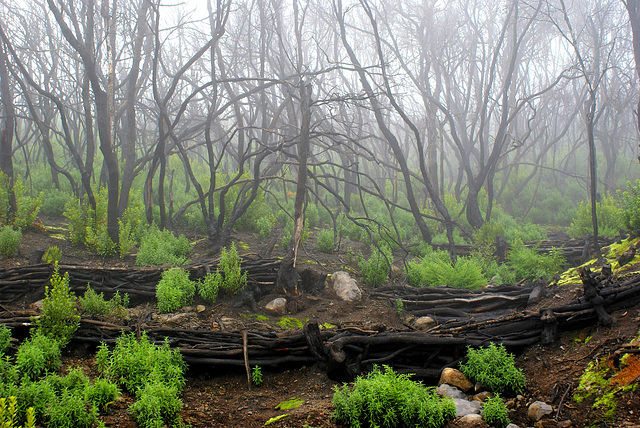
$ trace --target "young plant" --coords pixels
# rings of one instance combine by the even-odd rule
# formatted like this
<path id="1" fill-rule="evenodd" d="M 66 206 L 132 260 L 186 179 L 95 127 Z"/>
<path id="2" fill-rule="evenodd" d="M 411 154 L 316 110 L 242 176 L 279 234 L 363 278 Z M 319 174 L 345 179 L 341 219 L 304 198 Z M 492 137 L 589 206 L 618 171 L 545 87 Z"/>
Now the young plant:
<path id="1" fill-rule="evenodd" d="M 506 428 L 510 423 L 508 416 L 508 410 L 505 404 L 498 394 L 496 396 L 487 398 L 483 403 L 482 418 L 490 426 L 498 428 Z"/>
<path id="2" fill-rule="evenodd" d="M 554 248 L 549 254 L 540 254 L 535 247 L 531 248 L 526 247 L 521 241 L 515 241 L 510 250 L 508 264 L 515 272 L 517 282 L 528 277 L 533 279 L 542 277 L 549 281 L 555 274 L 560 272 L 564 262 L 564 258 L 561 252 Z"/>
<path id="3" fill-rule="evenodd" d="M 23 342 L 18 349 L 16 356 L 16 367 L 19 373 L 28 380 L 35 380 L 43 376 L 48 372 L 52 372 L 58 369 L 60 365 L 61 350 L 58 342 L 53 338 L 40 334 L 36 334 L 29 339 Z"/>
<path id="4" fill-rule="evenodd" d="M 263 378 L 262 371 L 260 366 L 255 366 L 252 368 L 251 375 L 252 383 L 256 386 L 261 386 L 263 382 Z"/>
<path id="5" fill-rule="evenodd" d="M 202 298 L 210 304 L 214 304 L 217 298 L 219 290 L 222 286 L 224 279 L 221 273 L 217 270 L 213 273 L 207 273 L 204 278 L 202 278 L 198 281 L 196 285 L 198 293 Z"/>
<path id="6" fill-rule="evenodd" d="M 188 262 L 188 257 L 191 252 L 191 247 L 187 238 L 183 235 L 177 237 L 169 230 L 160 230 L 153 226 L 142 236 L 139 249 L 136 258 L 136 266 L 158 266 L 162 265 L 179 266 Z"/>
<path id="7" fill-rule="evenodd" d="M 390 270 L 390 266 L 393 261 L 393 256 L 391 250 L 388 246 L 382 244 L 378 247 L 372 244 L 370 258 L 366 259 L 360 253 L 358 256 L 358 267 L 360 268 L 364 283 L 370 286 L 377 287 L 382 285 L 387 281 Z"/>
<path id="8" fill-rule="evenodd" d="M 623 192 L 618 189 L 618 196 L 621 201 L 622 209 L 622 220 L 626 229 L 635 234 L 640 233 L 640 179 L 637 179 L 634 186 L 631 182 L 627 182 L 627 190 Z"/>
<path id="9" fill-rule="evenodd" d="M 172 268 L 162 273 L 161 279 L 156 288 L 156 296 L 159 310 L 166 313 L 175 311 L 190 304 L 193 300 L 196 286 L 194 281 L 189 280 L 189 274 L 186 270 L 179 268 Z"/>
<path id="10" fill-rule="evenodd" d="M 521 370 L 516 367 L 513 354 L 508 353 L 502 344 L 496 346 L 492 341 L 488 347 L 475 349 L 469 347 L 467 351 L 467 362 L 460 365 L 460 369 L 463 374 L 469 378 L 480 383 L 493 392 L 498 393 L 502 393 L 506 391 L 518 394 L 522 393 L 525 387 L 526 380 L 524 375 Z"/>
<path id="11" fill-rule="evenodd" d="M 418 262 L 413 261 L 408 264 L 407 271 L 407 277 L 410 284 L 415 287 L 446 285 L 459 288 L 476 289 L 487 283 L 482 272 L 482 265 L 472 258 L 459 257 L 455 265 L 451 263 L 448 253 L 441 251 L 429 253 Z"/>
<path id="12" fill-rule="evenodd" d="M 0 255 L 7 257 L 11 257 L 16 254 L 19 248 L 22 237 L 22 233 L 18 230 L 14 230 L 12 226 L 7 225 L 0 228 Z"/>
<path id="13" fill-rule="evenodd" d="M 45 287 L 45 297 L 42 303 L 43 306 L 40 317 L 32 318 L 36 332 L 50 337 L 56 340 L 62 348 L 69 342 L 79 325 L 80 317 L 77 313 L 76 305 L 77 299 L 75 295 L 70 291 L 68 271 L 61 277 L 56 263 L 53 274 L 50 280 L 50 286 Z"/>
<path id="14" fill-rule="evenodd" d="M 234 295 L 245 288 L 247 281 L 247 272 L 242 272 L 241 265 L 241 261 L 234 243 L 232 243 L 228 252 L 224 247 L 222 250 L 220 260 L 218 265 L 217 272 L 222 274 L 223 278 L 221 286 L 229 295 Z"/>
<path id="15" fill-rule="evenodd" d="M 46 263 L 56 263 L 56 264 L 60 262 L 62 255 L 61 251 L 60 251 L 59 247 L 55 246 L 50 246 L 46 251 L 43 256 L 43 261 Z"/>
<path id="16" fill-rule="evenodd" d="M 357 378 L 351 390 L 345 383 L 342 387 L 335 387 L 333 398 L 334 412 L 333 417 L 338 424 L 351 427 L 368 426 L 382 426 L 386 427 L 405 426 L 418 426 L 428 428 L 440 428 L 455 417 L 456 413 L 455 406 L 452 400 L 440 398 L 432 388 L 426 388 L 419 382 L 414 382 L 406 375 L 397 374 L 389 367 L 385 365 L 383 371 L 377 366 L 366 376 Z"/>
<path id="17" fill-rule="evenodd" d="M 10 346 L 12 334 L 10 329 L 3 324 L 1 325 L 0 326 L 0 358 L 8 348 Z"/>
<path id="18" fill-rule="evenodd" d="M 129 408 L 139 425 L 144 428 L 156 428 L 166 426 L 174 426 L 180 423 L 180 412 L 182 408 L 182 402 L 179 397 L 179 394 L 175 387 L 167 385 L 161 382 L 152 382 L 139 389 L 137 393 L 137 401 Z"/>
<path id="19" fill-rule="evenodd" d="M 93 315 L 104 315 L 122 318 L 126 316 L 127 312 L 127 307 L 129 302 L 129 298 L 126 292 L 122 298 L 117 290 L 115 294 L 110 300 L 105 300 L 102 292 L 98 294 L 89 285 L 87 288 L 83 296 L 78 299 L 82 310 L 87 313 Z"/>
<path id="20" fill-rule="evenodd" d="M 84 390 L 84 395 L 87 400 L 95 405 L 99 410 L 106 411 L 108 405 L 116 401 L 121 396 L 120 388 L 114 383 L 106 379 L 99 378 L 92 384 L 86 386 Z"/>
<path id="21" fill-rule="evenodd" d="M 317 249 L 321 252 L 328 254 L 333 254 L 335 247 L 334 238 L 334 234 L 332 230 L 328 229 L 323 229 L 318 232 L 317 237 Z"/>

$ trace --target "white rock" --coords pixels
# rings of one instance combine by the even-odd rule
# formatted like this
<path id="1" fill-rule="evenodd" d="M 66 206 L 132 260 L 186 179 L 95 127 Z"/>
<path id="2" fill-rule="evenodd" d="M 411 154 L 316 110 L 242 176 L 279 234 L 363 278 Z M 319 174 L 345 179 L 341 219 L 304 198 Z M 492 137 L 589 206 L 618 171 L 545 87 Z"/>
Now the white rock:
<path id="1" fill-rule="evenodd" d="M 431 317 L 427 316 L 423 316 L 418 318 L 414 321 L 413 326 L 416 330 L 427 330 L 431 328 L 436 325 L 436 323 Z"/>
<path id="2" fill-rule="evenodd" d="M 445 384 L 454 386 L 465 392 L 469 391 L 473 388 L 473 384 L 469 380 L 463 373 L 456 369 L 450 368 L 445 368 L 442 372 L 438 385 Z"/>
<path id="3" fill-rule="evenodd" d="M 509 423 L 506 428 L 520 428 L 519 426 L 513 423 Z"/>
<path id="4" fill-rule="evenodd" d="M 539 401 L 535 401 L 529 406 L 528 411 L 528 417 L 533 421 L 537 421 L 547 414 L 551 414 L 553 410 L 551 406 L 545 402 Z"/>
<path id="5" fill-rule="evenodd" d="M 278 315 L 284 315 L 286 311 L 286 306 L 287 300 L 284 298 L 276 298 L 265 305 L 265 310 L 273 314 Z"/>
<path id="6" fill-rule="evenodd" d="M 477 414 L 468 414 L 457 420 L 455 425 L 456 427 L 469 428 L 483 426 L 482 419 L 481 415 Z"/>
<path id="7" fill-rule="evenodd" d="M 445 383 L 440 385 L 436 388 L 436 393 L 444 398 L 456 398 L 465 399 L 466 396 L 461 390 L 454 386 L 449 385 Z"/>
<path id="8" fill-rule="evenodd" d="M 206 309 L 204 305 L 197 305 L 196 308 L 196 312 L 200 313 L 205 311 Z"/>
<path id="9" fill-rule="evenodd" d="M 481 408 L 481 404 L 476 401 L 469 401 L 465 399 L 453 398 L 453 401 L 456 407 L 456 416 L 458 417 L 465 416 L 471 414 L 480 414 Z"/>
<path id="10" fill-rule="evenodd" d="M 347 272 L 339 271 L 332 274 L 330 279 L 332 288 L 333 290 L 340 299 L 344 301 L 351 302 L 359 301 L 362 297 L 362 292 L 356 283 L 356 282 Z"/>

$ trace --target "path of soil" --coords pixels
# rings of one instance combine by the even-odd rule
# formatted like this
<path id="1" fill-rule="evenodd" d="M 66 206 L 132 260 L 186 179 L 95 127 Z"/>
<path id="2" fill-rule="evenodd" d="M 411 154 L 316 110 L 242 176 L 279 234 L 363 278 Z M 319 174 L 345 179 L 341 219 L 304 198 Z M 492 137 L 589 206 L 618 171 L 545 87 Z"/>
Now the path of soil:
<path id="1" fill-rule="evenodd" d="M 277 371 L 263 371 L 264 384 L 249 391 L 244 371 L 205 367 L 191 367 L 188 373 L 188 381 L 182 397 L 184 405 L 182 415 L 185 422 L 193 427 L 261 427 L 273 417 L 288 415 L 269 425 L 276 427 L 333 427 L 331 400 L 335 384 L 318 367 L 285 367 Z M 562 426 L 587 427 L 602 416 L 600 412 L 592 409 L 593 397 L 579 404 L 571 399 L 580 377 L 591 361 L 606 358 L 617 349 L 637 336 L 640 328 L 640 308 L 636 307 L 613 314 L 616 320 L 613 327 L 606 328 L 597 326 L 579 331 L 563 333 L 558 341 L 550 346 L 534 345 L 517 355 L 517 365 L 526 373 L 527 381 L 524 404 L 514 406 L 508 417 L 522 427 L 534 425 L 527 420 L 525 403 L 541 400 L 554 405 L 554 414 L 535 425 L 549 428 Z M 318 298 L 307 299 L 293 316 L 301 320 L 312 318 L 339 326 L 352 325 L 366 327 L 384 325 L 388 328 L 401 329 L 405 328 L 392 302 L 365 298 L 356 305 L 341 303 L 326 293 Z M 134 257 L 128 256 L 124 261 L 98 257 L 64 239 L 64 226 L 58 219 L 44 219 L 43 224 L 60 228 L 49 234 L 31 231 L 25 232 L 18 257 L 0 260 L 0 268 L 26 263 L 34 250 L 56 244 L 62 251 L 64 263 L 80 265 L 133 265 Z M 614 420 L 596 423 L 592 426 L 640 427 L 640 390 L 616 393 L 618 409 Z M 357 272 L 348 254 L 326 255 L 305 250 L 300 255 L 304 262 L 328 273 L 341 269 Z M 137 427 L 127 410 L 134 398 L 125 396 L 100 417 L 108 427 Z M 207 317 L 214 319 L 229 319 L 231 323 L 245 324 L 254 319 L 247 311 L 234 308 L 224 302 L 207 309 Z M 87 374 L 97 374 L 91 351 L 77 346 L 66 351 L 65 366 L 82 367 Z M 552 287 L 547 290 L 548 307 L 568 302 L 581 294 L 581 285 Z M 259 252 L 265 243 L 251 235 L 242 234 L 235 237 L 240 243 L 241 252 Z M 192 234 L 187 238 L 200 240 L 194 249 L 193 261 L 210 258 L 203 237 Z M 300 407 L 285 411 L 275 409 L 278 404 L 293 397 L 304 400 Z M 259 303 L 261 308 L 268 300 L 269 296 Z M 306 248 L 313 249 L 313 242 L 308 242 Z M 555 414 L 562 400 L 560 415 Z M 455 427 L 457 423 L 451 422 L 448 427 Z M 276 247 L 275 256 L 281 255 Z M 357 251 L 359 243 L 352 247 Z"/>

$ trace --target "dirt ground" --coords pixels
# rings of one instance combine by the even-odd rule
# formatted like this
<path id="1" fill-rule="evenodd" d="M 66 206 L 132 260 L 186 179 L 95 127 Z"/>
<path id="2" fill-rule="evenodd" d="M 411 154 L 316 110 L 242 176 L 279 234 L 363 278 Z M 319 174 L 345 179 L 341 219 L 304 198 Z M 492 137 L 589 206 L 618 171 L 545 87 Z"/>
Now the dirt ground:
<path id="1" fill-rule="evenodd" d="M 182 417 L 185 423 L 193 427 L 261 427 L 274 418 L 285 415 L 267 426 L 282 427 L 336 427 L 331 417 L 333 388 L 336 384 L 315 366 L 291 367 L 276 371 L 263 371 L 264 384 L 249 390 L 245 371 L 225 368 L 194 366 L 187 372 L 188 380 L 182 397 L 183 405 Z M 610 357 L 615 351 L 638 335 L 640 328 L 640 306 L 613 313 L 616 323 L 608 328 L 597 326 L 583 330 L 562 333 L 558 341 L 549 346 L 535 345 L 517 355 L 517 364 L 526 374 L 527 385 L 523 403 L 514 404 L 509 414 L 510 420 L 521 427 L 534 426 L 527 418 L 525 405 L 538 399 L 554 405 L 554 413 L 535 425 L 539 427 L 640 427 L 640 391 L 619 392 L 615 395 L 617 407 L 615 418 L 601 421 L 602 411 L 592 409 L 594 398 L 588 398 L 578 405 L 572 398 L 580 377 L 590 362 Z M 299 319 L 313 318 L 322 323 L 328 322 L 339 327 L 352 326 L 370 327 L 382 325 L 394 329 L 406 329 L 392 302 L 366 297 L 356 305 L 343 303 L 326 293 L 317 297 L 300 296 L 295 316 Z M 129 255 L 125 260 L 101 258 L 71 244 L 65 238 L 66 232 L 60 219 L 43 218 L 43 224 L 49 232 L 28 231 L 24 234 L 19 256 L 0 261 L 0 269 L 27 263 L 35 249 L 58 245 L 63 255 L 61 263 L 79 265 L 133 265 L 134 257 Z M 309 242 L 300 257 L 305 264 L 327 273 L 346 269 L 356 275 L 355 258 L 345 253 L 330 255 L 312 252 L 313 242 Z M 100 416 L 107 427 L 137 427 L 127 409 L 134 399 L 126 395 Z M 235 309 L 224 302 L 206 309 L 207 322 L 223 319 L 235 326 L 256 323 L 245 311 Z M 92 354 L 81 348 L 76 347 L 66 351 L 64 362 L 66 367 L 82 367 L 87 374 L 97 374 Z M 550 306 L 568 302 L 580 295 L 582 287 L 578 285 L 548 288 L 544 304 Z M 241 253 L 261 251 L 265 243 L 248 233 L 235 236 Z M 211 258 L 206 249 L 206 240 L 194 233 L 185 233 L 190 240 L 199 240 L 194 249 L 193 262 Z M 640 379 L 640 358 L 626 375 L 626 382 L 637 383 Z M 277 405 L 292 398 L 302 400 L 300 407 L 290 410 L 278 410 Z M 261 307 L 273 296 L 268 296 L 260 302 Z M 353 243 L 353 250 L 357 253 L 359 244 Z M 455 427 L 457 422 L 451 422 L 448 427 Z M 280 256 L 277 247 L 273 255 Z"/>

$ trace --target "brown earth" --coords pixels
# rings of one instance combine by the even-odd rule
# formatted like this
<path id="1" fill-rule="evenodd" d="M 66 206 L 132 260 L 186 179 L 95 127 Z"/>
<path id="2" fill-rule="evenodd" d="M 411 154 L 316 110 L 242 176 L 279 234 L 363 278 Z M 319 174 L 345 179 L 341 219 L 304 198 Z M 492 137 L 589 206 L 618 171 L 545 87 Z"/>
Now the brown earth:
<path id="1" fill-rule="evenodd" d="M 534 345 L 517 355 L 516 362 L 526 375 L 527 385 L 523 400 L 512 406 L 509 415 L 511 421 L 524 428 L 535 424 L 527 419 L 526 404 L 538 400 L 554 405 L 554 412 L 534 426 L 548 428 L 565 426 L 582 427 L 640 427 L 640 391 L 628 390 L 614 394 L 617 408 L 613 419 L 603 419 L 603 410 L 593 409 L 594 395 L 577 404 L 572 398 L 581 376 L 591 361 L 609 361 L 614 352 L 637 336 L 640 329 L 640 306 L 613 313 L 616 321 L 612 327 L 593 326 L 582 330 L 562 333 L 560 339 L 550 346 Z M 268 425 L 276 427 L 335 427 L 331 416 L 333 387 L 337 384 L 329 379 L 317 366 L 291 367 L 276 371 L 263 370 L 264 384 L 249 390 L 244 370 L 210 367 L 193 367 L 187 372 L 188 381 L 182 396 L 184 422 L 194 427 L 262 427 L 272 418 L 282 415 L 286 416 Z M 312 318 L 341 327 L 354 326 L 368 327 L 382 325 L 392 329 L 406 329 L 392 302 L 366 297 L 356 305 L 343 303 L 326 293 L 318 297 L 301 296 L 294 317 L 301 320 Z M 66 226 L 59 220 L 46 218 L 42 220 L 49 232 L 28 231 L 24 233 L 19 256 L 0 261 L 0 269 L 27 263 L 30 255 L 37 249 L 57 245 L 62 251 L 64 264 L 119 266 L 133 265 L 134 257 L 130 255 L 123 260 L 98 257 L 64 239 Z M 312 251 L 314 242 L 308 242 L 300 256 L 302 263 L 328 273 L 338 270 L 348 270 L 355 275 L 357 271 L 353 254 L 363 247 L 359 243 L 349 243 L 354 250 L 334 255 L 327 255 Z M 232 307 L 224 301 L 206 309 L 203 322 L 212 323 L 220 319 L 235 327 L 259 328 L 260 322 L 275 328 L 277 318 L 272 317 L 267 321 L 256 321 L 255 315 Z M 109 427 L 137 427 L 127 409 L 134 398 L 125 394 L 122 400 L 112 405 L 100 418 Z M 82 367 L 87 374 L 96 375 L 97 371 L 91 352 L 76 346 L 66 351 L 64 362 L 66 367 Z M 560 287 L 549 287 L 543 305 L 554 306 L 571 301 L 581 294 L 581 284 Z M 640 360 L 635 353 L 615 379 L 620 386 L 637 383 L 640 379 Z M 242 252 L 259 252 L 266 243 L 249 234 L 239 234 L 235 237 Z M 198 241 L 194 248 L 193 262 L 212 258 L 201 235 L 185 233 L 191 241 Z M 276 405 L 293 397 L 304 401 L 301 406 L 292 410 L 277 410 Z M 264 307 L 271 295 L 260 301 L 260 307 Z M 136 311 L 153 310 L 149 304 Z M 632 266 L 627 271 L 640 270 L 640 266 Z M 455 421 L 448 424 L 449 428 L 457 426 Z M 277 246 L 273 255 L 280 256 Z"/>

